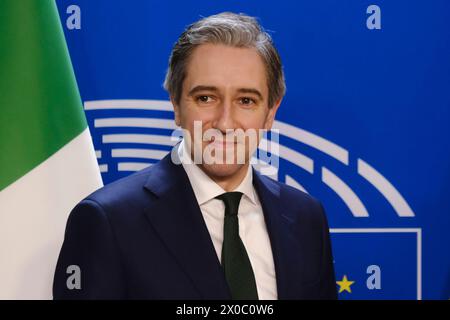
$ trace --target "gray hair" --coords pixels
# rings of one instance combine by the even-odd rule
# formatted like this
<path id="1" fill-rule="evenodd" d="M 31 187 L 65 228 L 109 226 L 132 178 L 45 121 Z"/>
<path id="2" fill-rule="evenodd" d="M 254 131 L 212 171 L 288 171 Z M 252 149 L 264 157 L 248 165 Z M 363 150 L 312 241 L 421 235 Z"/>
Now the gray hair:
<path id="1" fill-rule="evenodd" d="M 224 12 L 219 14 L 210 16 L 202 19 L 188 26 L 174 45 L 169 60 L 169 65 L 163 86 L 177 103 L 179 103 L 181 96 L 183 82 L 186 76 L 186 69 L 189 58 L 195 48 L 200 45 L 208 43 L 215 44 L 222 44 L 235 47 L 255 48 L 261 57 L 265 65 L 268 85 L 269 95 L 268 102 L 270 108 L 284 96 L 286 89 L 284 75 L 280 57 L 278 52 L 274 46 L 270 35 L 264 31 L 255 18 L 242 14 L 237 14 L 229 12 Z"/>

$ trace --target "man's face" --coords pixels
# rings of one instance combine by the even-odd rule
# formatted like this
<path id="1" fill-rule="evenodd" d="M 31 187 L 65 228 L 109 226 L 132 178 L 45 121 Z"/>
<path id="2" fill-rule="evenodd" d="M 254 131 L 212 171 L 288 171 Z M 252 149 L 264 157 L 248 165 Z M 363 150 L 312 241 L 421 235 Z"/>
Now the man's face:
<path id="1" fill-rule="evenodd" d="M 222 157 L 222 163 L 208 163 L 204 158 L 200 166 L 209 176 L 221 179 L 232 176 L 248 164 L 249 160 L 259 141 L 259 134 L 254 144 L 250 143 L 248 137 L 245 142 L 236 140 L 230 144 L 224 142 L 230 135 L 230 129 L 254 130 L 267 129 L 271 128 L 280 100 L 270 109 L 268 103 L 268 89 L 266 71 L 263 61 L 255 49 L 249 48 L 237 48 L 223 45 L 205 44 L 197 47 L 191 55 L 186 71 L 186 76 L 183 84 L 181 97 L 178 106 L 173 100 L 176 124 L 189 131 L 197 150 L 201 150 L 202 155 L 206 155 L 205 149 L 213 151 L 213 156 Z M 194 135 L 194 121 L 202 121 L 202 136 Z M 244 154 L 245 162 L 238 161 L 238 151 L 245 149 Z M 215 129 L 219 136 L 212 137 L 204 133 Z M 224 161 L 227 153 L 232 154 L 233 161 Z M 194 158 L 194 148 L 190 149 L 193 160 Z M 237 145 L 245 147 L 241 148 Z"/>

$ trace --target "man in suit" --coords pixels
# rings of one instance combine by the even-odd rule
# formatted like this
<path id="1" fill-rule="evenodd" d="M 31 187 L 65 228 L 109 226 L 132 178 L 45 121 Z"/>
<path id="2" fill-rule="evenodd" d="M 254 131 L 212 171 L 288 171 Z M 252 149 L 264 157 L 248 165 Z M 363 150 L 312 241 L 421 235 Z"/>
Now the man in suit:
<path id="1" fill-rule="evenodd" d="M 336 299 L 336 287 L 327 220 L 321 204 L 309 195 L 260 174 L 249 164 L 260 137 L 258 133 L 255 144 L 247 135 L 243 140 L 235 139 L 234 131 L 270 130 L 285 91 L 284 79 L 280 57 L 270 38 L 253 18 L 242 14 L 223 13 L 202 19 L 189 26 L 174 45 L 165 82 L 174 108 L 176 124 L 184 129 L 184 139 L 161 161 L 135 174 L 110 184 L 88 196 L 73 209 L 67 224 L 65 237 L 55 273 L 53 293 L 56 299 Z M 72 270 L 78 271 L 79 283 L 74 286 Z M 200 136 L 194 133 L 200 127 Z"/>

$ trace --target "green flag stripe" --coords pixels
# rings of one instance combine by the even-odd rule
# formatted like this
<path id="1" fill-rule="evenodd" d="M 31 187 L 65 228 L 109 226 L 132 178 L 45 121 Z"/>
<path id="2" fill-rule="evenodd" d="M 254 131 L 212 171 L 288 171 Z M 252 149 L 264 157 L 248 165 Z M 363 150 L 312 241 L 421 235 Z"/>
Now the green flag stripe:
<path id="1" fill-rule="evenodd" d="M 0 191 L 42 162 L 83 131 L 87 126 L 75 78 L 55 2 L 50 0 L 0 0 L 0 171 Z"/>

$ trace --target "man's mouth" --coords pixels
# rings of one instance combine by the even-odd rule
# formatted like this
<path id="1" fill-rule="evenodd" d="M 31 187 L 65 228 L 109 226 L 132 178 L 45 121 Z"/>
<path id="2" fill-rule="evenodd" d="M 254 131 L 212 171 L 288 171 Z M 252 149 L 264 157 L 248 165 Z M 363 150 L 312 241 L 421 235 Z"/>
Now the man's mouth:
<path id="1" fill-rule="evenodd" d="M 233 148 L 236 146 L 236 142 L 234 142 L 234 139 L 224 139 L 226 140 L 220 139 L 213 139 L 213 140 L 209 142 L 209 145 L 217 149 L 226 149 Z"/>

